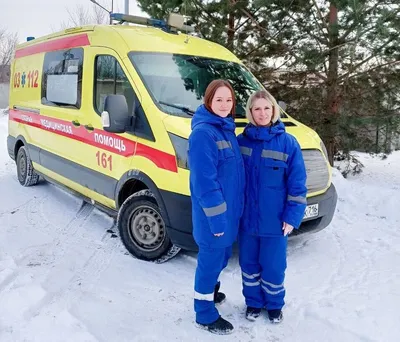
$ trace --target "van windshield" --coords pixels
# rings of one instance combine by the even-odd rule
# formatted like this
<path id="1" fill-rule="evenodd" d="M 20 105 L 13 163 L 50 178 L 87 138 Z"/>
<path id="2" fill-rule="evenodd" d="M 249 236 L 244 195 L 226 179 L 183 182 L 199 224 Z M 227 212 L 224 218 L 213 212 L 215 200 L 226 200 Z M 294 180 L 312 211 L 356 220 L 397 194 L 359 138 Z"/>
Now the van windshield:
<path id="1" fill-rule="evenodd" d="M 147 89 L 155 102 L 162 111 L 172 115 L 177 115 L 186 117 L 192 115 L 197 108 L 202 102 L 207 85 L 214 79 L 224 79 L 229 81 L 234 89 L 237 103 L 236 108 L 236 118 L 245 118 L 245 109 L 247 100 L 251 93 L 263 87 L 258 81 L 246 68 L 239 64 L 227 61 L 202 57 L 185 55 L 162 53 L 131 52 L 129 55 L 130 59 Z"/>

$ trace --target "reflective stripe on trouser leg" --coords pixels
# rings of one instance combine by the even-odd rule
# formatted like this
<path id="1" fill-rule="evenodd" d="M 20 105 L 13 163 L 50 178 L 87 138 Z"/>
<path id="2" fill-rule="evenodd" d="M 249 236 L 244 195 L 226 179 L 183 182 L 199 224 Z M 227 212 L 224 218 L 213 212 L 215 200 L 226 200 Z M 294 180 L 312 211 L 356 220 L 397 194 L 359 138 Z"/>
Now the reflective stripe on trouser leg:
<path id="1" fill-rule="evenodd" d="M 231 247 L 225 248 L 210 248 L 200 247 L 199 249 L 195 279 L 194 308 L 196 315 L 196 322 L 203 324 L 208 324 L 217 320 L 219 316 L 218 310 L 215 308 L 214 295 L 215 286 L 217 283 L 218 277 L 226 261 L 226 255 Z"/>
<path id="2" fill-rule="evenodd" d="M 261 240 L 261 251 L 260 260 L 262 267 L 261 282 L 261 286 L 264 293 L 266 310 L 280 309 L 284 306 L 285 302 L 284 303 L 285 291 L 284 284 L 286 265 L 286 259 L 287 237 L 263 237 Z"/>
<path id="3" fill-rule="evenodd" d="M 239 236 L 239 261 L 242 272 L 242 284 L 243 288 L 242 292 L 245 298 L 246 305 L 251 307 L 262 308 L 265 301 L 263 292 L 261 288 L 261 266 L 259 263 L 260 239 L 259 237 L 252 236 L 243 234 Z"/>

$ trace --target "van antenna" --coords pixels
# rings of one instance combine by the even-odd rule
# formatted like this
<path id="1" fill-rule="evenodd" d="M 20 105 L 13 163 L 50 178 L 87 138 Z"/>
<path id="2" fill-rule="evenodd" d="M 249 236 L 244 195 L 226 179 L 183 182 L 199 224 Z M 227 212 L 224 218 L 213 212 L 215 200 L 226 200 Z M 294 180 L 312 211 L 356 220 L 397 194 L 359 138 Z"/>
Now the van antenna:
<path id="1" fill-rule="evenodd" d="M 187 25 L 185 26 L 186 34 L 186 38 L 184 42 L 184 43 L 188 44 L 189 42 L 189 36 L 188 32 Z M 185 0 L 184 3 L 184 17 L 187 18 L 187 1 Z"/>

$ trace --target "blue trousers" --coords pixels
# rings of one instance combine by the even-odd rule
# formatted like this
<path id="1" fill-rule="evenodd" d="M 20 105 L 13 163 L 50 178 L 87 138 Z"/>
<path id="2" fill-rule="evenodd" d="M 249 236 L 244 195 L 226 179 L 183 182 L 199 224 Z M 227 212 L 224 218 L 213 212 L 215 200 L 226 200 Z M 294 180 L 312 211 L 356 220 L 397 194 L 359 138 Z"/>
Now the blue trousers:
<path id="1" fill-rule="evenodd" d="M 284 306 L 285 289 L 284 284 L 285 272 L 287 265 L 286 259 L 287 241 L 287 237 L 262 237 L 243 234 L 239 235 L 239 261 L 242 272 L 243 294 L 245 298 L 246 305 L 255 308 L 266 308 L 267 310 L 280 309 Z"/>
<path id="2" fill-rule="evenodd" d="M 232 246 L 225 248 L 211 248 L 199 247 L 199 249 L 195 279 L 194 309 L 196 314 L 196 322 L 202 324 L 208 324 L 216 321 L 219 317 L 219 313 L 215 306 L 214 299 L 214 291 L 217 285 L 219 286 L 219 276 L 222 270 L 227 266 L 229 258 L 232 254 Z"/>

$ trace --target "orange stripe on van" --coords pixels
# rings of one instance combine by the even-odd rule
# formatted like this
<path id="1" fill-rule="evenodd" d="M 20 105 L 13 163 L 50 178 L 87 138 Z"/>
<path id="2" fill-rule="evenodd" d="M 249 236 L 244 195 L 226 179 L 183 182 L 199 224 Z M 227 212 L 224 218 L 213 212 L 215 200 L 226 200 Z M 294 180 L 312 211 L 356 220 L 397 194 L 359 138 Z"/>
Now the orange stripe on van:
<path id="1" fill-rule="evenodd" d="M 9 120 L 34 127 L 84 143 L 125 157 L 137 156 L 141 156 L 150 160 L 159 168 L 174 172 L 178 172 L 177 164 L 175 155 L 165 152 L 115 134 L 99 129 L 95 129 L 89 133 L 84 126 L 76 127 L 71 123 L 67 121 L 45 116 L 40 114 L 22 110 L 10 109 L 9 114 Z"/>
<path id="2" fill-rule="evenodd" d="M 78 34 L 80 35 L 71 36 L 52 40 L 40 43 L 30 46 L 26 47 L 16 50 L 15 57 L 19 58 L 39 53 L 47 52 L 78 47 L 90 45 L 90 42 L 87 34 Z"/>

